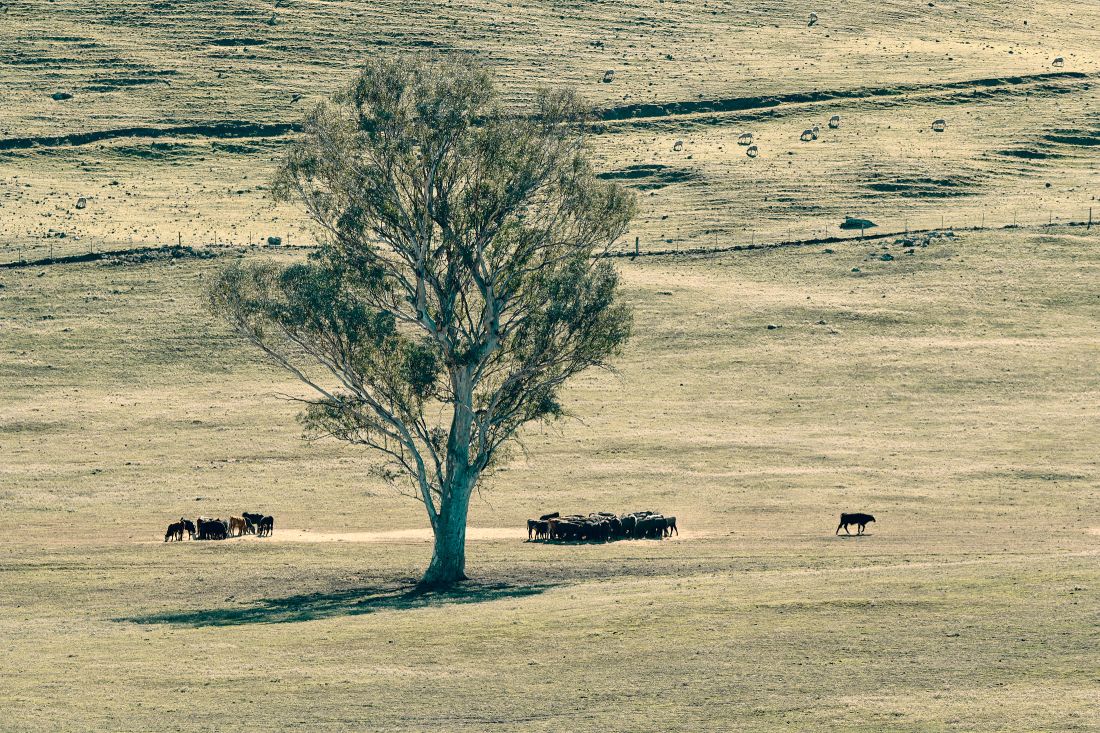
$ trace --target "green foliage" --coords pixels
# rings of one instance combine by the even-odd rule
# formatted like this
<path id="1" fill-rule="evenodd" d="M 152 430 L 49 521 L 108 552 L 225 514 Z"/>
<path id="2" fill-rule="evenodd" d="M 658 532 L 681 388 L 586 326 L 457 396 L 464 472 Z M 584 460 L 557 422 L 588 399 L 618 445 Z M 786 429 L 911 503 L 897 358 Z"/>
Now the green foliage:
<path id="1" fill-rule="evenodd" d="M 506 110 L 499 102 L 487 71 L 459 62 L 403 57 L 372 61 L 344 92 L 307 114 L 304 138 L 289 152 L 275 184 L 278 196 L 300 201 L 325 237 L 320 250 L 307 262 L 281 268 L 270 264 L 236 265 L 225 270 L 209 289 L 211 306 L 274 359 L 318 392 L 301 419 L 311 435 L 327 435 L 376 448 L 412 480 L 434 523 L 450 496 L 468 496 L 482 473 L 526 422 L 561 417 L 560 390 L 569 378 L 589 367 L 603 367 L 630 335 L 630 312 L 619 301 L 615 268 L 598 256 L 622 234 L 634 212 L 633 198 L 623 189 L 592 174 L 586 142 L 588 110 L 572 91 L 541 91 L 527 110 Z"/>

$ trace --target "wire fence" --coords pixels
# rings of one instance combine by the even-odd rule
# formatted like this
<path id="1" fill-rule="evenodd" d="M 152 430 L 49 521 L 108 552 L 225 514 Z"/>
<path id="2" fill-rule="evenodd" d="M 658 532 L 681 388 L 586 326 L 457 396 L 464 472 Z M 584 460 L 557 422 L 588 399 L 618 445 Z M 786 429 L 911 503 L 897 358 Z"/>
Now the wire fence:
<path id="1" fill-rule="evenodd" d="M 740 232 L 705 230 L 683 238 L 655 238 L 636 235 L 610 252 L 609 256 L 624 257 L 736 251 L 890 238 L 936 231 L 980 231 L 1079 227 L 1089 232 L 1100 230 L 1100 208 L 1084 207 L 1076 211 L 1050 210 L 1022 212 L 1016 211 L 998 216 L 982 212 L 966 212 L 957 210 L 941 213 L 927 213 L 887 220 L 885 224 L 876 223 L 862 228 L 854 221 L 845 226 L 835 223 L 823 223 L 817 226 L 803 222 L 786 225 L 774 222 Z"/>
<path id="2" fill-rule="evenodd" d="M 861 228 L 854 224 L 844 228 L 835 221 L 785 223 L 780 220 L 763 223 L 757 228 L 716 227 L 694 231 L 690 236 L 667 237 L 639 234 L 628 237 L 608 255 L 618 257 L 713 253 L 887 238 L 940 230 L 975 231 L 1019 228 L 1030 229 L 1078 227 L 1090 232 L 1100 230 L 1100 208 L 1084 206 L 1076 210 L 1038 210 L 991 213 L 956 209 L 940 212 L 926 212 L 876 221 L 874 225 Z M 145 240 L 108 240 L 92 237 L 70 236 L 44 236 L 0 243 L 0 267 L 98 259 L 100 255 L 181 247 L 210 250 L 259 248 L 284 249 L 311 248 L 317 244 L 299 232 L 267 237 L 250 234 L 246 237 L 220 236 L 216 233 L 178 233 L 171 237 L 155 236 Z"/>

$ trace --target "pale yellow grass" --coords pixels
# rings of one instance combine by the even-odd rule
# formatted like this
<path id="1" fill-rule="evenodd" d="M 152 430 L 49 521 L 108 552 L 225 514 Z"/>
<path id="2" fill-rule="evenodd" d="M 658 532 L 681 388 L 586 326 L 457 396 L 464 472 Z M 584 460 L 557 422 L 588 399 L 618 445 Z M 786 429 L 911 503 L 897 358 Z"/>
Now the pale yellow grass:
<path id="1" fill-rule="evenodd" d="M 819 248 L 620 263 L 627 297 L 636 307 L 637 333 L 614 375 L 586 374 L 567 394 L 580 420 L 526 434 L 527 450 L 489 483 L 473 507 L 468 590 L 423 598 L 407 591 L 429 556 L 422 511 L 372 478 L 367 455 L 332 443 L 304 444 L 294 421 L 293 382 L 260 362 L 201 311 L 196 288 L 218 261 L 34 268 L 1 272 L 0 433 L 6 458 L 0 466 L 0 581 L 1 727 L 13 730 L 211 730 L 229 725 L 241 730 L 693 730 L 1088 731 L 1099 727 L 1096 667 L 1100 400 L 1097 236 L 1078 229 L 969 235 L 880 261 L 881 245 L 847 244 L 826 255 Z M 525 518 L 542 512 L 644 509 L 675 513 L 685 534 L 677 540 L 562 546 L 523 542 Z M 275 540 L 160 543 L 166 523 L 183 514 L 235 514 L 248 509 L 276 514 Z M 864 538 L 833 536 L 840 510 L 868 510 L 878 518 Z"/>

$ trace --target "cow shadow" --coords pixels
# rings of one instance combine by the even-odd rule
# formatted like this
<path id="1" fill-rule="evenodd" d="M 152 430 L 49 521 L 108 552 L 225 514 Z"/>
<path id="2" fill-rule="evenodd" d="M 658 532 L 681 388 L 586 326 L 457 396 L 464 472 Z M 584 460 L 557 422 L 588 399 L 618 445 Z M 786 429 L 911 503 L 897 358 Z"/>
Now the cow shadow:
<path id="1" fill-rule="evenodd" d="M 352 589 L 294 595 L 281 598 L 261 599 L 242 607 L 208 609 L 160 613 L 114 620 L 142 624 L 162 624 L 195 628 L 257 624 L 291 623 L 338 617 L 363 615 L 386 610 L 408 610 L 457 604 L 483 603 L 497 600 L 521 598 L 542 593 L 551 588 L 553 584 L 516 585 L 505 583 L 466 583 L 445 591 L 426 591 L 412 585 Z"/>

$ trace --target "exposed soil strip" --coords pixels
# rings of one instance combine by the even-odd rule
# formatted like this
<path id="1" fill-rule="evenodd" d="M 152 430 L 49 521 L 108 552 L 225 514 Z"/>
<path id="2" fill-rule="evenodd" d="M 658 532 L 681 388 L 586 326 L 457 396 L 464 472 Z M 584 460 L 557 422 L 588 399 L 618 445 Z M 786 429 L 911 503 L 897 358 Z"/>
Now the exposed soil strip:
<path id="1" fill-rule="evenodd" d="M 269 538 L 274 541 L 308 543 L 345 542 L 355 543 L 408 542 L 428 543 L 433 540 L 432 530 L 428 527 L 410 529 L 367 532 L 319 532 L 290 529 L 277 531 Z M 474 541 L 509 540 L 526 539 L 526 529 L 517 527 L 467 527 L 467 540 Z"/>
<path id="2" fill-rule="evenodd" d="M 43 258 L 31 261 L 22 260 L 12 262 L 0 263 L 0 269 L 8 269 L 63 264 L 70 264 L 106 260 L 116 260 L 129 263 L 137 263 L 159 259 L 176 258 L 194 258 L 209 259 L 217 256 L 216 252 L 205 249 L 197 249 L 187 246 L 172 245 L 167 247 L 161 246 L 150 246 L 127 249 L 85 253 L 76 255 Z"/>
<path id="3" fill-rule="evenodd" d="M 973 91 L 1028 85 L 1047 81 L 1084 80 L 1100 76 L 1082 72 L 1053 72 L 1042 74 L 969 80 L 939 84 L 908 85 L 842 90 L 825 90 L 768 96 L 733 97 L 708 100 L 632 104 L 609 108 L 598 112 L 598 118 L 605 122 L 626 121 L 709 113 L 768 110 L 783 105 L 795 105 L 835 100 L 883 98 L 918 93 Z M 117 138 L 152 138 L 182 136 L 194 136 L 216 138 L 261 138 L 280 137 L 302 130 L 301 123 L 262 123 L 237 120 L 211 123 L 157 127 L 153 126 L 138 126 L 53 136 L 24 137 L 0 139 L 0 151 L 45 147 L 76 146 Z M 1089 140 L 1084 144 L 1097 144 Z"/>
<path id="4" fill-rule="evenodd" d="M 826 90 L 769 96 L 740 97 L 709 100 L 630 104 L 606 109 L 599 113 L 600 119 L 607 122 L 645 118 L 678 116 L 695 114 L 763 110 L 786 104 L 804 104 L 824 101 L 898 96 L 907 94 L 974 90 L 1025 85 L 1054 80 L 1081 80 L 1090 78 L 1096 75 L 1080 72 L 1052 72 L 1043 74 L 969 80 L 939 84 L 918 84 L 844 90 Z"/>
<path id="5" fill-rule="evenodd" d="M 110 139 L 136 137 L 149 138 L 187 136 L 197 136 L 217 138 L 250 138 L 281 137 L 293 132 L 301 132 L 302 126 L 298 123 L 258 123 L 238 120 L 214 123 L 159 127 L 143 126 L 105 130 L 54 136 L 11 138 L 0 139 L 0 151 L 32 148 L 37 147 L 79 146 Z"/>

